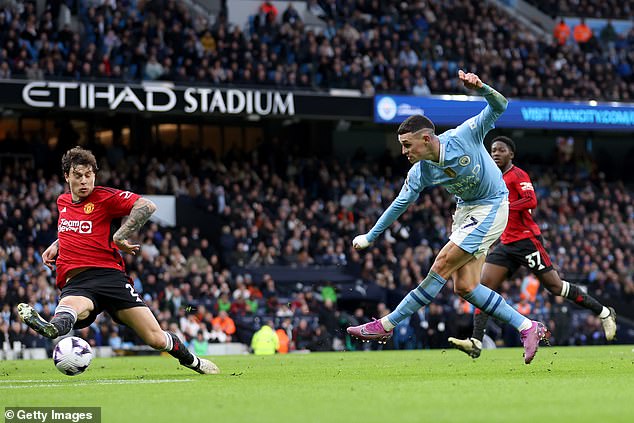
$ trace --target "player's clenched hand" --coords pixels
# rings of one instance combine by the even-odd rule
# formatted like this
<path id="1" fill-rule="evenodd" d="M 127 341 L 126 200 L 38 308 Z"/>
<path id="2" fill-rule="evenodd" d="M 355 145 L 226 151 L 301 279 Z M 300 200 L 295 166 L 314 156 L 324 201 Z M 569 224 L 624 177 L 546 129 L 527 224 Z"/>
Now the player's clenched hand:
<path id="1" fill-rule="evenodd" d="M 135 255 L 140 249 L 140 245 L 138 244 L 132 244 L 126 239 L 122 239 L 124 240 L 114 240 L 115 245 L 122 251 L 130 254 Z"/>
<path id="2" fill-rule="evenodd" d="M 358 250 L 364 249 L 368 247 L 370 244 L 365 234 L 361 235 L 359 235 L 354 238 L 352 242 L 354 248 Z"/>
<path id="3" fill-rule="evenodd" d="M 458 74 L 459 78 L 467 89 L 471 89 L 476 90 L 474 89 L 482 88 L 483 84 L 477 75 L 473 73 L 466 73 L 461 70 L 459 70 Z"/>
<path id="4" fill-rule="evenodd" d="M 58 254 L 58 243 L 57 241 L 52 244 L 43 252 L 42 256 L 43 264 L 49 268 L 49 269 L 53 269 L 56 259 L 55 259 Z"/>

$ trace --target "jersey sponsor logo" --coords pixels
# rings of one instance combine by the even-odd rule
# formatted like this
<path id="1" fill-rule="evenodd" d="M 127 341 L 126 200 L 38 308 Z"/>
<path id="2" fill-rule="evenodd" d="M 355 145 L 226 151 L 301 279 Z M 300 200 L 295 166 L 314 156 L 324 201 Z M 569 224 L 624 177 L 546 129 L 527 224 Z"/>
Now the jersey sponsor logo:
<path id="1" fill-rule="evenodd" d="M 531 182 L 520 182 L 520 186 L 522 191 L 535 191 Z"/>
<path id="2" fill-rule="evenodd" d="M 453 169 L 449 168 L 442 169 L 445 174 L 451 178 L 455 178 L 457 175 L 457 174 Z"/>
<path id="3" fill-rule="evenodd" d="M 452 194 L 459 196 L 462 196 L 466 192 L 470 190 L 476 189 L 480 183 L 480 179 L 478 177 L 473 175 L 470 175 L 459 179 L 455 182 L 450 184 L 444 185 L 447 191 Z"/>
<path id="4" fill-rule="evenodd" d="M 92 221 L 84 221 L 74 220 L 60 219 L 58 227 L 58 233 L 61 233 L 70 231 L 82 234 L 88 234 L 92 233 L 93 223 Z"/>
<path id="5" fill-rule="evenodd" d="M 123 191 L 118 194 L 121 198 L 128 199 L 132 196 L 132 192 L 128 191 Z"/>
<path id="6" fill-rule="evenodd" d="M 470 164 L 471 162 L 471 158 L 467 155 L 463 155 L 465 156 L 460 157 L 459 162 L 458 160 L 459 165 L 464 167 Z"/>
<path id="7" fill-rule="evenodd" d="M 94 210 L 95 206 L 94 203 L 90 202 L 86 204 L 83 209 L 85 214 L 91 214 Z"/>
<path id="8" fill-rule="evenodd" d="M 92 233 L 92 221 L 80 221 L 79 229 L 79 233 L 87 234 Z"/>
<path id="9" fill-rule="evenodd" d="M 473 118 L 468 121 L 468 125 L 472 130 L 476 129 L 477 125 L 476 120 L 477 119 Z"/>

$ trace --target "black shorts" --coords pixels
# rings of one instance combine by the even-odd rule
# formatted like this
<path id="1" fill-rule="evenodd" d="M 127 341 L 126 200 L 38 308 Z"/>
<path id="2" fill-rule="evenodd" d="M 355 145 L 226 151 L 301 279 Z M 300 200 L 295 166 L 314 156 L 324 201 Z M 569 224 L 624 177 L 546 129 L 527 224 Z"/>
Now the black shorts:
<path id="1" fill-rule="evenodd" d="M 116 269 L 100 268 L 94 268 L 82 272 L 70 280 L 61 290 L 60 299 L 69 296 L 80 296 L 88 298 L 93 302 L 94 308 L 87 318 L 77 321 L 73 328 L 78 329 L 90 326 L 101 312 L 105 311 L 118 323 L 123 324 L 116 317 L 116 312 L 120 310 L 143 306 L 148 307 L 134 289 L 132 280 L 124 273 Z"/>
<path id="2" fill-rule="evenodd" d="M 550 258 L 543 245 L 543 240 L 541 236 L 537 236 L 507 244 L 499 243 L 486 258 L 486 262 L 508 268 L 508 274 L 511 275 L 521 266 L 529 268 L 533 274 L 540 275 L 553 269 Z"/>

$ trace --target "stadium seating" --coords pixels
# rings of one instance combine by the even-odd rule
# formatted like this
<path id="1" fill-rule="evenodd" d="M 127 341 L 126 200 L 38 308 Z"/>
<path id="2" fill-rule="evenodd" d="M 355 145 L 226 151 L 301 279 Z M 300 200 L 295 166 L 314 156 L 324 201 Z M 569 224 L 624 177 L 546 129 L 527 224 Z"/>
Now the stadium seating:
<path id="1" fill-rule="evenodd" d="M 634 12 L 632 3 L 627 1 L 611 0 L 581 0 L 577 2 L 573 2 L 554 0 L 525 0 L 530 4 L 536 7 L 548 15 L 553 17 L 566 16 L 575 16 L 588 18 L 619 19 L 632 19 Z"/>
<path id="2" fill-rule="evenodd" d="M 304 27 L 301 18 L 287 19 L 280 12 L 276 20 L 260 18 L 257 9 L 246 28 L 229 26 L 223 14 L 212 27 L 201 17 L 192 16 L 182 3 L 166 0 L 152 2 L 116 1 L 116 9 L 106 5 L 90 7 L 91 2 L 79 1 L 76 18 L 82 25 L 78 33 L 67 27 L 56 28 L 53 9 L 36 17 L 34 7 L 28 1 L 22 10 L 7 4 L 0 14 L 0 44 L 6 47 L 0 52 L 0 78 L 111 80 L 163 79 L 190 84 L 194 83 L 269 86 L 291 89 L 352 88 L 370 94 L 376 92 L 393 92 L 421 94 L 463 93 L 454 76 L 457 68 L 475 70 L 505 94 L 514 97 L 561 99 L 631 100 L 634 96 L 632 47 L 634 32 L 615 35 L 615 40 L 608 42 L 597 37 L 581 46 L 574 43 L 562 45 L 548 41 L 547 34 L 536 35 L 512 16 L 492 5 L 474 0 L 461 0 L 451 3 L 436 0 L 409 4 L 395 0 L 380 2 L 380 8 L 363 1 L 346 1 L 344 6 L 325 12 L 326 29 L 321 33 Z M 626 7 L 615 7 L 610 11 L 627 13 Z"/>

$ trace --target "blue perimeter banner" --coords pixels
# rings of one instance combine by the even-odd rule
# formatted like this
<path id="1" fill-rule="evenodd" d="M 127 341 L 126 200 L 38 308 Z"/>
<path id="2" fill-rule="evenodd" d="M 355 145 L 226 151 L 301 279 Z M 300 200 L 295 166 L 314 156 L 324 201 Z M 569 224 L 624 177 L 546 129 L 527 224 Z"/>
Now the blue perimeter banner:
<path id="1" fill-rule="evenodd" d="M 511 100 L 507 109 L 496 123 L 497 128 L 519 128 L 618 131 L 634 131 L 634 103 L 562 102 Z M 430 97 L 376 95 L 374 99 L 374 122 L 379 123 L 400 123 L 410 115 L 421 114 L 430 118 L 438 126 L 456 126 L 473 116 L 477 115 L 486 105 L 486 101 L 481 97 L 474 97 L 463 95 L 450 95 Z"/>

